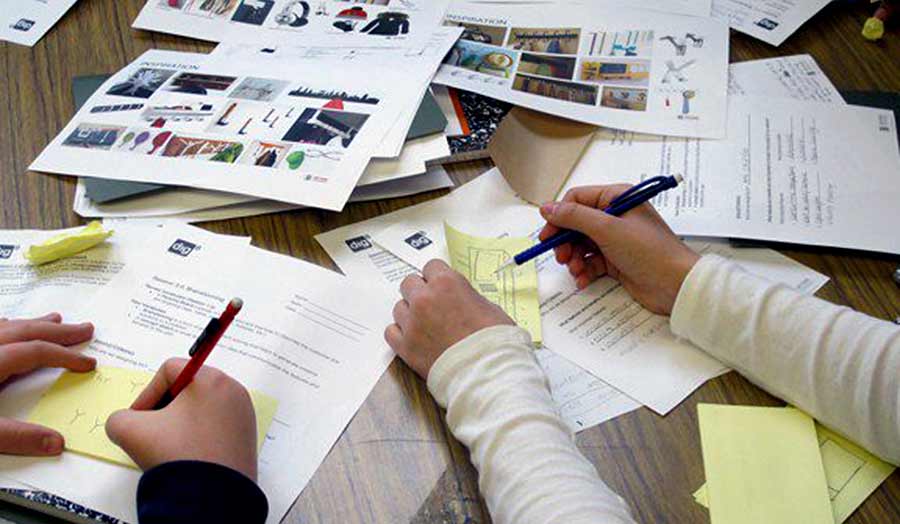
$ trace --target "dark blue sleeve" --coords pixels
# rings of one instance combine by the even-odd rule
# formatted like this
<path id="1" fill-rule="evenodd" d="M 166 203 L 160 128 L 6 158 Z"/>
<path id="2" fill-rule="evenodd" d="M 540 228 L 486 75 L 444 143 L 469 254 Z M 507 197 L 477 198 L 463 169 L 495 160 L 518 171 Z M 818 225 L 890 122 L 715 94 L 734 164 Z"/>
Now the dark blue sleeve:
<path id="1" fill-rule="evenodd" d="M 137 510 L 140 524 L 193 524 L 204 522 L 254 524 L 264 524 L 268 511 L 267 499 L 261 489 L 251 479 L 232 469 L 218 464 L 196 461 L 177 461 L 160 465 L 145 472 L 140 481 L 137 492 Z"/>

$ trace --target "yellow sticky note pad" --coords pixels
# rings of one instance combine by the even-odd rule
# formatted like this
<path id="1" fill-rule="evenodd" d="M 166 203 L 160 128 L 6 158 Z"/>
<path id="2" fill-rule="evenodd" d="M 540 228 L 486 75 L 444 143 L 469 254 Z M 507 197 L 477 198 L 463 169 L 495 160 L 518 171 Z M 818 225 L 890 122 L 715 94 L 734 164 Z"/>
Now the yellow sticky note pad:
<path id="1" fill-rule="evenodd" d="M 833 519 L 826 478 L 813 420 L 799 410 L 788 408 L 770 408 L 700 404 L 698 411 L 711 522 L 717 524 L 833 524 Z"/>
<path id="2" fill-rule="evenodd" d="M 67 450 L 130 467 L 137 467 L 124 451 L 108 439 L 105 430 L 106 419 L 117 410 L 128 408 L 141 392 L 152 380 L 154 374 L 143 371 L 106 367 L 102 367 L 90 373 L 80 373 L 64 372 L 59 378 L 43 395 L 29 416 L 29 422 L 53 428 L 63 434 Z M 257 416 L 258 446 L 262 445 L 277 408 L 277 401 L 269 396 L 255 392 L 250 392 Z"/>
<path id="3" fill-rule="evenodd" d="M 817 423 L 816 429 L 820 453 L 827 481 L 833 516 L 835 524 L 842 524 L 893 472 L 896 466 L 884 462 L 855 444 Z M 693 495 L 696 502 L 705 507 L 709 507 L 707 488 L 704 484 Z"/>
<path id="4" fill-rule="evenodd" d="M 102 243 L 112 235 L 114 231 L 106 231 L 100 222 L 94 221 L 79 231 L 65 233 L 55 236 L 42 243 L 30 246 L 25 253 L 25 258 L 34 265 L 44 264 L 72 256 Z"/>
<path id="5" fill-rule="evenodd" d="M 542 342 L 542 335 L 536 266 L 532 263 L 508 269 L 498 274 L 496 270 L 509 259 L 532 246 L 533 242 L 527 238 L 480 238 L 467 235 L 445 223 L 445 234 L 452 267 L 465 276 L 478 292 L 492 302 L 498 305 L 521 327 L 529 332 L 535 344 Z"/>

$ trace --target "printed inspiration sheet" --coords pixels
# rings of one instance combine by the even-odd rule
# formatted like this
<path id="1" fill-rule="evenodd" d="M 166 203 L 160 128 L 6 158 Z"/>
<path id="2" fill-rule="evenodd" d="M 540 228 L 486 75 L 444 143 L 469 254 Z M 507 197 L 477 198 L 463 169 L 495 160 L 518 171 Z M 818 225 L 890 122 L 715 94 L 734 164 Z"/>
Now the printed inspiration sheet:
<path id="1" fill-rule="evenodd" d="M 687 17 L 654 11 L 606 6 L 602 3 L 542 5 L 528 4 L 493 5 L 459 2 L 450 6 L 443 24 L 464 27 L 464 33 L 435 78 L 436 83 L 472 91 L 533 109 L 596 125 L 646 133 L 719 139 L 725 135 L 729 32 L 727 26 L 711 18 Z"/>
<path id="2" fill-rule="evenodd" d="M 368 76 L 362 83 L 357 71 L 296 65 L 291 71 L 261 70 L 254 62 L 207 63 L 208 55 L 151 50 L 107 81 L 33 163 L 29 169 L 55 173 L 206 188 L 340 211 L 409 97 L 417 94 L 414 86 L 397 85 Z"/>
<path id="3" fill-rule="evenodd" d="M 85 308 L 98 329 L 85 351 L 98 359 L 99 365 L 153 371 L 169 357 L 184 355 L 210 316 L 217 315 L 233 295 L 245 300 L 244 309 L 207 362 L 239 379 L 247 388 L 277 399 L 278 407 L 260 454 L 259 483 L 269 500 L 269 523 L 278 523 L 309 480 L 393 357 L 381 334 L 389 319 L 392 302 L 382 291 L 305 262 L 224 241 L 198 229 L 196 234 L 182 231 L 150 246 L 141 254 L 145 263 L 127 266 L 103 288 Z M 134 499 L 140 471 L 66 452 L 59 458 L 45 460 L 0 456 L 0 474 L 133 524 L 137 522 Z M 47 370 L 10 385 L 0 400 L 1 415 L 25 419 L 45 388 L 54 381 L 59 372 Z"/>
<path id="4" fill-rule="evenodd" d="M 34 46 L 78 0 L 0 0 L 0 39 L 14 43 L 29 46 Z"/>
<path id="5" fill-rule="evenodd" d="M 334 0 L 149 0 L 133 24 L 134 28 L 174 34 L 216 42 L 237 40 L 246 41 L 288 42 L 301 35 L 312 35 L 321 40 L 339 41 L 356 38 L 379 40 L 413 39 L 431 31 L 434 26 L 438 25 L 449 0 L 377 0 L 353 2 Z"/>

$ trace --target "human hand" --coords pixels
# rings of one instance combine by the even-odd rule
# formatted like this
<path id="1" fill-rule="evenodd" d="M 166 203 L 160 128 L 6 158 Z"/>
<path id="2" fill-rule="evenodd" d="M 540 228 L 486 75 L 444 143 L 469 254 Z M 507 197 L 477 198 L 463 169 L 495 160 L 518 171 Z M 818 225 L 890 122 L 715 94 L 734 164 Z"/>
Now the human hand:
<path id="1" fill-rule="evenodd" d="M 541 213 L 548 223 L 540 234 L 541 240 L 546 240 L 563 229 L 577 230 L 587 237 L 582 241 L 556 248 L 556 258 L 559 263 L 567 265 L 579 289 L 585 288 L 598 278 L 607 275 L 619 281 L 632 297 L 652 312 L 667 315 L 671 313 L 682 283 L 700 257 L 679 239 L 650 204 L 644 204 L 617 218 L 602 211 L 609 206 L 613 199 L 631 187 L 626 185 L 608 186 L 590 186 L 575 188 L 569 191 L 561 202 L 548 203 L 541 207 Z"/>
<path id="2" fill-rule="evenodd" d="M 90 323 L 76 324 L 63 324 L 60 314 L 52 313 L 39 318 L 28 320 L 14 320 L 0 319 L 0 384 L 14 376 L 21 375 L 46 367 L 62 368 L 77 372 L 93 371 L 96 365 L 95 359 L 86 356 L 68 347 L 88 341 L 93 337 L 93 327 Z M 35 456 L 49 456 L 61 454 L 64 447 L 64 440 L 61 434 L 52 429 L 18 420 L 0 418 L 0 453 L 7 454 Z"/>
<path id="3" fill-rule="evenodd" d="M 171 359 L 164 363 L 151 382 L 128 409 L 119 411 L 110 416 L 106 424 L 106 431 L 110 439 L 124 450 L 144 471 L 164 463 L 182 460 L 194 460 L 220 464 L 240 472 L 255 481 L 257 477 L 257 433 L 255 412 L 248 391 L 238 382 L 219 370 L 209 367 L 202 367 L 192 381 L 166 408 L 159 410 L 152 409 L 175 380 L 188 361 L 184 359 Z"/>
<path id="4" fill-rule="evenodd" d="M 472 334 L 485 328 L 497 325 L 515 325 L 512 319 L 500 308 L 479 294 L 464 277 L 440 260 L 431 260 L 423 269 L 423 276 L 411 275 L 406 277 L 401 284 L 400 289 L 403 299 L 396 304 L 393 311 L 394 324 L 388 326 L 385 332 L 385 339 L 401 359 L 425 380 L 432 366 L 445 350 Z"/>

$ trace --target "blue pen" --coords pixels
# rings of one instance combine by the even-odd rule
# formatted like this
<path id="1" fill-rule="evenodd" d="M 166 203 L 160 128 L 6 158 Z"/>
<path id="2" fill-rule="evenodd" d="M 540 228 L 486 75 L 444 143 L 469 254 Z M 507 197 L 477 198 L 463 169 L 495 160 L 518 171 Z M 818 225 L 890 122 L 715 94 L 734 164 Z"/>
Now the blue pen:
<path id="1" fill-rule="evenodd" d="M 664 191 L 677 187 L 684 180 L 680 174 L 675 176 L 656 176 L 636 185 L 612 201 L 609 207 L 604 210 L 608 215 L 619 216 L 647 202 Z M 579 231 L 565 230 L 517 255 L 503 264 L 495 273 L 499 273 L 513 266 L 521 266 L 545 253 L 565 244 L 572 243 L 582 239 L 583 235 Z"/>

